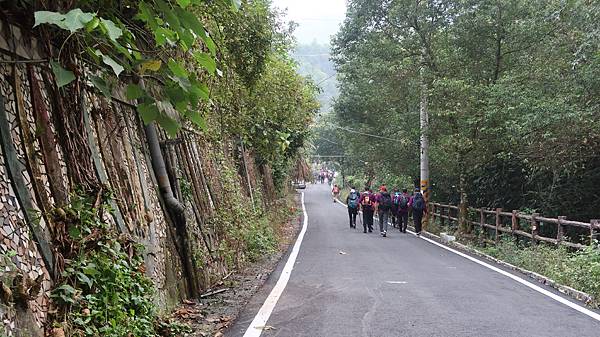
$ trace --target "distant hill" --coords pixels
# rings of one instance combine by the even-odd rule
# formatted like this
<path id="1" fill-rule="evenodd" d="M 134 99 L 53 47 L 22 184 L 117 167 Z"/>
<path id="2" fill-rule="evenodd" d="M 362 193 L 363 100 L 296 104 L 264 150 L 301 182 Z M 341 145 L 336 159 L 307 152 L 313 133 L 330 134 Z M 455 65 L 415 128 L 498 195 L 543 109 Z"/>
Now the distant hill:
<path id="1" fill-rule="evenodd" d="M 311 78 L 318 84 L 322 91 L 319 96 L 319 100 L 321 104 L 321 111 L 326 112 L 330 110 L 332 105 L 332 100 L 338 96 L 336 73 L 333 63 L 330 60 L 330 45 L 314 42 L 310 44 L 299 44 L 291 55 L 299 63 L 299 72 L 303 75 Z"/>

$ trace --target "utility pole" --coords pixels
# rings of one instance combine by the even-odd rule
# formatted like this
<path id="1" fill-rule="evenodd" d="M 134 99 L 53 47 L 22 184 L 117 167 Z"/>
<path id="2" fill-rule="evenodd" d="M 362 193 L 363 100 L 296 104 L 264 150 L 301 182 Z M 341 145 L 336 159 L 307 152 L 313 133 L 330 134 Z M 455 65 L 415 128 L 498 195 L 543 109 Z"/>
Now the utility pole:
<path id="1" fill-rule="evenodd" d="M 428 99 L 427 95 L 428 87 L 425 77 L 425 65 L 424 58 L 423 56 L 420 71 L 420 80 L 421 84 L 420 97 L 420 129 L 421 133 L 420 138 L 420 188 L 423 195 L 426 205 L 428 205 L 429 199 L 429 161 L 428 152 L 429 148 L 428 135 L 429 120 L 428 119 Z M 423 229 L 427 229 L 429 217 L 428 213 L 423 219 Z"/>

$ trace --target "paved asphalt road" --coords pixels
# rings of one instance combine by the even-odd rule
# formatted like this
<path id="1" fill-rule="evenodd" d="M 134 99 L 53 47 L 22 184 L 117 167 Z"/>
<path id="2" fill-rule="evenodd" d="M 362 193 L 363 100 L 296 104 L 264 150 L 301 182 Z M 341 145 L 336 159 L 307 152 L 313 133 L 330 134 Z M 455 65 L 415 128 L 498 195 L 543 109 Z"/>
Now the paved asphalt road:
<path id="1" fill-rule="evenodd" d="M 332 202 L 327 185 L 311 185 L 305 192 L 305 202 L 309 218 L 308 227 L 289 282 L 266 324 L 275 328 L 263 331 L 262 336 L 350 337 L 357 336 L 381 337 L 414 336 L 526 336 L 600 336 L 600 322 L 500 274 L 409 234 L 403 234 L 391 229 L 387 238 L 382 238 L 377 232 L 366 234 L 348 227 L 346 209 Z M 225 334 L 229 337 L 242 336 L 277 280 L 286 256 L 280 266 L 260 292 L 256 294 L 234 325 Z"/>

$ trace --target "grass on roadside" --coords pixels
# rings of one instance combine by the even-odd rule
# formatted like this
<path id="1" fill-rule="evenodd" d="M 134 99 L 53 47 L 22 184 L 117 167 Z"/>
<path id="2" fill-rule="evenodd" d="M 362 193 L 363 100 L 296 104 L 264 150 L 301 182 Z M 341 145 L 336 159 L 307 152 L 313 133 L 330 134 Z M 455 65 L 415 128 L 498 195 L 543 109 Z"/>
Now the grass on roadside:
<path id="1" fill-rule="evenodd" d="M 503 237 L 497 245 L 477 246 L 475 248 L 489 255 L 506 262 L 525 269 L 545 276 L 561 284 L 589 294 L 594 298 L 593 306 L 598 307 L 600 303 L 600 250 L 596 244 L 579 251 L 570 251 L 565 247 L 556 247 L 545 244 L 532 245 L 527 243 L 517 243 L 512 237 Z"/>

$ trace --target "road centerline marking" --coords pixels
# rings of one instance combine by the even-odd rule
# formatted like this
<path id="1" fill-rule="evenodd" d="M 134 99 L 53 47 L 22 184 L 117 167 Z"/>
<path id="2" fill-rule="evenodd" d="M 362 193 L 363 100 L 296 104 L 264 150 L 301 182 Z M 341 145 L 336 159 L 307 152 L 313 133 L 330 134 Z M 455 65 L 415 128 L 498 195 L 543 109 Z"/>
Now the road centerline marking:
<path id="1" fill-rule="evenodd" d="M 286 286 L 289 280 L 296 261 L 303 238 L 307 229 L 308 221 L 308 215 L 306 209 L 304 198 L 304 191 L 301 194 L 301 202 L 303 214 L 303 223 L 302 228 L 277 282 L 244 334 L 243 337 L 259 337 L 263 331 L 263 327 L 267 326 L 266 324 Z"/>

